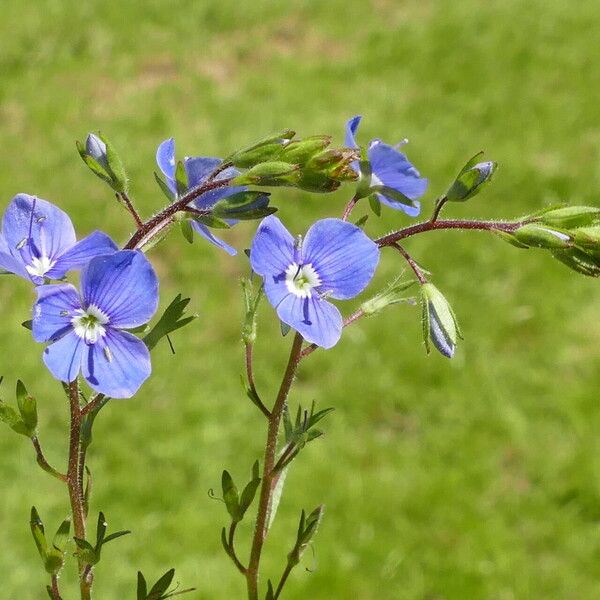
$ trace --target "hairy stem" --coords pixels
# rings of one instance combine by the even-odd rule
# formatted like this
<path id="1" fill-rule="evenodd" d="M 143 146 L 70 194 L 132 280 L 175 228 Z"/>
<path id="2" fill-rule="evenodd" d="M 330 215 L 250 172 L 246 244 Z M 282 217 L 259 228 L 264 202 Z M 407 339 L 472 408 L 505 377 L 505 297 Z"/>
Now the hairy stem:
<path id="1" fill-rule="evenodd" d="M 69 383 L 70 421 L 70 435 L 67 477 L 67 484 L 71 507 L 75 537 L 85 540 L 86 532 L 86 525 L 85 521 L 83 491 L 80 485 L 79 471 L 80 451 L 81 425 L 82 419 L 79 401 L 79 389 L 78 380 Z M 81 600 L 90 600 L 93 577 L 91 570 L 86 573 L 86 565 L 80 557 L 78 561 L 79 569 Z"/>
<path id="2" fill-rule="evenodd" d="M 274 470 L 277 447 L 277 439 L 283 412 L 290 389 L 300 361 L 303 339 L 300 334 L 296 332 L 287 365 L 273 408 L 270 412 L 263 468 L 263 475 L 257 514 L 256 523 L 249 563 L 246 574 L 248 595 L 248 600 L 258 600 L 258 582 L 260 559 L 267 532 L 268 515 L 271 504 L 276 475 Z"/>
<path id="3" fill-rule="evenodd" d="M 142 224 L 125 245 L 123 249 L 137 249 L 149 242 L 149 234 L 155 235 L 162 230 L 164 225 L 170 222 L 176 213 L 185 210 L 186 206 L 203 194 L 207 192 L 218 188 L 225 187 L 231 182 L 231 178 L 209 181 L 192 190 L 179 199 L 167 206 L 159 213 Z"/>
<path id="4" fill-rule="evenodd" d="M 58 576 L 56 575 L 52 575 L 51 578 L 51 588 L 53 600 L 62 600 L 62 598 L 60 594 L 58 583 Z"/>
<path id="5" fill-rule="evenodd" d="M 116 195 L 120 198 L 132 216 L 138 228 L 143 227 L 143 222 L 133 204 L 133 203 L 126 192 L 121 192 Z"/>
<path id="6" fill-rule="evenodd" d="M 405 259 L 415 274 L 420 284 L 422 285 L 427 283 L 427 280 L 423 274 L 420 268 L 414 260 L 403 247 L 396 243 L 393 243 L 389 245 L 396 249 Z"/>
<path id="7" fill-rule="evenodd" d="M 343 221 L 347 221 L 351 214 L 359 199 L 355 194 L 347 204 L 344 209 L 342 219 Z"/>
<path id="8" fill-rule="evenodd" d="M 433 230 L 448 229 L 478 230 L 483 231 L 501 231 L 511 233 L 520 227 L 523 223 L 519 221 L 512 222 L 492 221 L 464 220 L 428 220 L 391 233 L 375 240 L 380 247 L 393 245 L 394 243 L 417 234 Z"/>

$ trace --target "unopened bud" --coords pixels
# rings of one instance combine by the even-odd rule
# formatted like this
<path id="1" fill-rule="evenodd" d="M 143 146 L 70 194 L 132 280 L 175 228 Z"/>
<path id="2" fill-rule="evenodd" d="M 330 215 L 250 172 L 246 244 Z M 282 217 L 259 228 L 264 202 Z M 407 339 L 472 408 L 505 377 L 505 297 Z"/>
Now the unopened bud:
<path id="1" fill-rule="evenodd" d="M 513 234 L 516 240 L 528 246 L 550 249 L 562 249 L 572 246 L 572 238 L 568 233 L 537 224 L 526 224 L 516 230 Z"/>
<path id="2" fill-rule="evenodd" d="M 108 162 L 106 152 L 106 145 L 99 137 L 92 133 L 89 133 L 86 139 L 86 150 L 87 154 L 94 158 L 98 163 L 106 169 L 108 169 Z"/>
<path id="3" fill-rule="evenodd" d="M 491 179 L 497 167 L 497 163 L 492 161 L 476 162 L 483 153 L 479 153 L 469 160 L 460 172 L 445 196 L 450 201 L 465 201 L 480 192 L 484 184 L 488 183 Z"/>
<path id="4" fill-rule="evenodd" d="M 111 186 L 113 190 L 119 193 L 126 192 L 127 188 L 127 178 L 122 161 L 114 148 L 107 138 L 101 134 L 97 135 L 91 133 L 87 135 L 85 148 L 78 140 L 76 144 L 78 151 L 82 159 L 92 172 Z"/>
<path id="5" fill-rule="evenodd" d="M 536 221 L 552 227 L 567 229 L 590 226 L 600 223 L 600 209 L 595 207 L 581 206 L 566 206 L 568 207 L 555 208 L 543 211 L 534 215 Z"/>
<path id="6" fill-rule="evenodd" d="M 589 227 L 583 227 L 576 229 L 572 232 L 573 237 L 576 244 L 585 248 L 595 249 L 600 247 L 600 226 L 593 226 Z"/>
<path id="7" fill-rule="evenodd" d="M 361 310 L 367 315 L 372 315 L 382 311 L 385 308 L 391 305 L 408 302 L 410 299 L 403 295 L 405 291 L 415 284 L 415 280 L 402 280 L 400 275 L 391 282 L 385 289 L 366 301 L 361 306 Z"/>
<path id="8" fill-rule="evenodd" d="M 248 168 L 263 162 L 276 160 L 283 148 L 294 136 L 295 132 L 291 130 L 283 130 L 283 131 L 266 137 L 234 153 L 225 159 L 225 162 L 230 163 L 237 167 Z"/>
<path id="9" fill-rule="evenodd" d="M 592 277 L 600 277 L 600 257 L 594 255 L 576 247 L 562 250 L 554 250 L 552 253 L 555 258 L 574 271 L 581 274 Z"/>
<path id="10" fill-rule="evenodd" d="M 271 186 L 286 186 L 294 185 L 298 178 L 298 166 L 289 164 L 284 162 L 275 161 L 273 162 L 264 162 L 253 167 L 246 172 L 233 179 L 232 184 L 233 186 L 249 184 Z"/>
<path id="11" fill-rule="evenodd" d="M 321 152 L 327 148 L 331 142 L 331 136 L 319 135 L 321 136 L 312 136 L 301 140 L 291 141 L 284 147 L 279 160 L 294 164 L 304 165 L 317 154 Z"/>
<path id="12" fill-rule="evenodd" d="M 430 342 L 434 345 L 438 351 L 450 359 L 454 354 L 458 336 L 462 337 L 455 315 L 449 303 L 437 288 L 431 282 L 421 285 L 421 293 L 423 328 L 424 339 L 427 352 L 430 353 Z"/>

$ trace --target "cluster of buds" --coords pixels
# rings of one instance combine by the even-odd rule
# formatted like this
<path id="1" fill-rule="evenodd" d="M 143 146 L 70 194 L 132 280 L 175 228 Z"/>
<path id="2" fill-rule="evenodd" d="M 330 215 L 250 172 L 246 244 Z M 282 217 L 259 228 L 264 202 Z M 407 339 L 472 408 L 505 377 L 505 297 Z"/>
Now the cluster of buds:
<path id="1" fill-rule="evenodd" d="M 304 139 L 293 139 L 296 133 L 288 129 L 278 134 L 264 139 L 229 156 L 225 161 L 237 168 L 249 169 L 231 183 L 235 185 L 285 186 L 297 187 L 305 191 L 323 193 L 335 191 L 342 182 L 356 180 L 358 176 L 351 165 L 359 159 L 358 150 L 342 147 L 330 148 L 331 137 L 324 135 L 311 136 Z"/>
<path id="2" fill-rule="evenodd" d="M 502 237 L 517 247 L 524 248 L 536 247 L 549 250 L 555 258 L 576 272 L 589 276 L 600 277 L 600 209 L 586 206 L 571 206 L 569 207 L 549 208 L 524 220 L 522 225 L 511 233 L 501 233 Z"/>

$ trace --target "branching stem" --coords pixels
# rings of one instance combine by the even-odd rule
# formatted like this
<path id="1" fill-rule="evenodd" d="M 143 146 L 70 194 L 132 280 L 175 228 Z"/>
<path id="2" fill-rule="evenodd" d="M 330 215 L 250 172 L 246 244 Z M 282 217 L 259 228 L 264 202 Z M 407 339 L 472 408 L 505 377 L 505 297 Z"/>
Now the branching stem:
<path id="1" fill-rule="evenodd" d="M 54 477 L 58 479 L 63 482 L 67 482 L 67 476 L 59 472 L 50 465 L 44 455 L 41 445 L 37 436 L 33 436 L 31 439 L 34 449 L 36 453 L 36 459 L 39 466 L 45 471 Z"/>
<path id="2" fill-rule="evenodd" d="M 287 365 L 276 400 L 270 414 L 263 467 L 263 475 L 257 514 L 256 524 L 248 568 L 246 574 L 248 594 L 248 600 L 258 600 L 258 579 L 260 559 L 264 542 L 266 538 L 268 517 L 275 481 L 274 470 L 277 447 L 277 439 L 283 412 L 290 389 L 300 361 L 303 339 L 300 334 L 296 332 Z"/>

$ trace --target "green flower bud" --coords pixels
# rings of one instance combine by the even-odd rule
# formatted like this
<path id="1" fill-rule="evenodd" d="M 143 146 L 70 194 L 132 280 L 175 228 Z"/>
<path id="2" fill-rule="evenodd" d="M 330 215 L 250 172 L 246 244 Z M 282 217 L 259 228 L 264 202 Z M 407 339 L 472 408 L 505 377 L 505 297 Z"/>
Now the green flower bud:
<path id="1" fill-rule="evenodd" d="M 459 173 L 445 196 L 450 201 L 465 201 L 472 197 L 481 191 L 483 185 L 489 182 L 497 168 L 497 163 L 492 161 L 477 162 L 483 153 L 480 152 L 469 160 Z"/>
<path id="2" fill-rule="evenodd" d="M 233 164 L 233 166 L 247 168 L 252 167 L 262 162 L 268 162 L 276 160 L 286 144 L 295 136 L 295 132 L 291 130 L 283 130 L 283 131 L 266 137 L 250 145 L 235 152 L 226 158 L 224 162 Z"/>
<path id="3" fill-rule="evenodd" d="M 116 193 L 123 193 L 127 191 L 127 178 L 123 164 L 119 156 L 114 147 L 108 139 L 100 133 L 97 135 L 91 133 L 87 136 L 85 148 L 78 140 L 76 144 L 78 151 L 83 161 L 93 173 L 108 184 Z"/>
<path id="4" fill-rule="evenodd" d="M 462 337 L 455 315 L 449 303 L 437 288 L 432 283 L 426 283 L 421 286 L 422 319 L 424 340 L 427 352 L 430 353 L 430 343 L 432 343 L 440 353 L 449 358 L 454 355 L 457 339 Z"/>
<path id="5" fill-rule="evenodd" d="M 279 160 L 294 164 L 304 165 L 313 157 L 327 148 L 331 142 L 331 136 L 321 135 L 317 136 L 312 136 L 304 139 L 289 142 L 282 150 Z"/>
<path id="6" fill-rule="evenodd" d="M 556 227 L 566 229 L 589 226 L 600 223 L 600 209 L 595 207 L 581 206 L 566 206 L 568 207 L 551 208 L 532 215 L 536 221 L 552 227 Z"/>
<path id="7" fill-rule="evenodd" d="M 552 251 L 553 256 L 569 268 L 578 273 L 592 277 L 600 277 L 600 257 L 576 247 L 565 249 Z"/>
<path id="8" fill-rule="evenodd" d="M 416 283 L 414 280 L 404 280 L 400 278 L 403 276 L 399 276 L 391 281 L 385 289 L 366 301 L 361 306 L 361 310 L 367 315 L 372 315 L 380 312 L 387 307 L 395 304 L 409 302 L 410 299 L 404 296 L 404 292 Z"/>
<path id="9" fill-rule="evenodd" d="M 550 249 L 562 249 L 572 246 L 572 237 L 567 232 L 554 229 L 537 224 L 526 224 L 515 231 L 513 235 L 517 241 L 528 246 Z"/>
<path id="10" fill-rule="evenodd" d="M 600 226 L 591 226 L 589 227 L 581 227 L 571 232 L 574 238 L 575 243 L 580 246 L 593 249 L 600 248 Z"/>
<path id="11" fill-rule="evenodd" d="M 296 184 L 299 176 L 298 172 L 299 168 L 297 165 L 292 165 L 284 162 L 276 161 L 274 162 L 264 162 L 253 167 L 246 172 L 236 177 L 232 182 L 233 186 L 242 185 L 285 186 L 292 186 Z"/>

